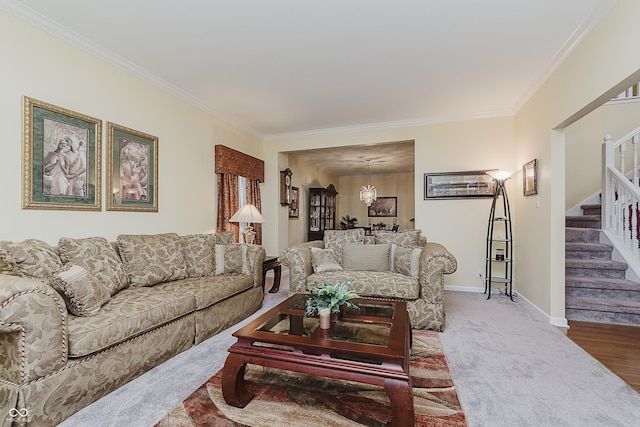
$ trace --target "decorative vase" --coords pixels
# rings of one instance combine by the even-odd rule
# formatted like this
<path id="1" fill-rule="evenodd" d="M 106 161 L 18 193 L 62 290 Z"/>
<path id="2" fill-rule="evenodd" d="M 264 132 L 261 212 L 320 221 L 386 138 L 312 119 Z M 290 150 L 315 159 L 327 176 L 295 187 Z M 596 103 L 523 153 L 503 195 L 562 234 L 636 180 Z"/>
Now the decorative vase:
<path id="1" fill-rule="evenodd" d="M 330 309 L 328 308 L 324 308 L 319 310 L 320 326 L 321 329 L 330 329 L 332 323 L 334 323 L 332 319 L 333 315 L 330 313 Z"/>

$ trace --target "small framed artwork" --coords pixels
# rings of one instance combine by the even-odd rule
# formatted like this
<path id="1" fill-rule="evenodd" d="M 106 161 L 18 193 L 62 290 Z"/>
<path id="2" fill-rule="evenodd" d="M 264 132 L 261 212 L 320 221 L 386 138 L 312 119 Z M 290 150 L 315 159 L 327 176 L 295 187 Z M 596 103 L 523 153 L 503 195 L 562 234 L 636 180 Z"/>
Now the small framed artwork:
<path id="1" fill-rule="evenodd" d="M 27 97 L 23 97 L 23 148 L 22 209 L 49 209 L 98 211 L 102 210 L 101 197 L 101 185 L 102 121 L 95 118 Z"/>
<path id="2" fill-rule="evenodd" d="M 523 192 L 524 196 L 534 195 L 538 193 L 537 186 L 537 159 L 531 160 L 533 161 L 528 162 L 523 165 Z"/>
<path id="3" fill-rule="evenodd" d="M 493 197 L 495 190 L 495 180 L 487 173 L 487 169 L 477 171 L 450 172 L 440 173 L 424 173 L 424 199 L 457 199 L 470 198 Z"/>
<path id="4" fill-rule="evenodd" d="M 108 196 L 106 201 L 107 211 L 158 212 L 158 138 L 154 136 L 112 123 L 107 122 L 107 180 Z"/>
<path id="5" fill-rule="evenodd" d="M 397 197 L 378 197 L 371 205 L 368 209 L 368 217 L 397 217 Z"/>
<path id="6" fill-rule="evenodd" d="M 289 208 L 289 219 L 299 219 L 299 188 L 291 186 L 291 194 Z"/>

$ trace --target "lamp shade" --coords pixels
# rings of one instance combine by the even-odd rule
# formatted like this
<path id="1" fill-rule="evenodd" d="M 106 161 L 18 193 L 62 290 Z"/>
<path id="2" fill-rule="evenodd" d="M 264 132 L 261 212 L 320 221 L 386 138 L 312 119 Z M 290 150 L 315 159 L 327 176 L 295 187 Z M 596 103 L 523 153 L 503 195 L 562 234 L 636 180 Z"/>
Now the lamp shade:
<path id="1" fill-rule="evenodd" d="M 264 219 L 261 214 L 256 207 L 252 204 L 244 204 L 229 220 L 229 222 L 235 222 L 258 223 L 263 223 Z"/>
<path id="2" fill-rule="evenodd" d="M 485 172 L 488 174 L 498 181 L 504 181 L 508 179 L 512 176 L 515 171 L 497 170 L 492 170 Z"/>

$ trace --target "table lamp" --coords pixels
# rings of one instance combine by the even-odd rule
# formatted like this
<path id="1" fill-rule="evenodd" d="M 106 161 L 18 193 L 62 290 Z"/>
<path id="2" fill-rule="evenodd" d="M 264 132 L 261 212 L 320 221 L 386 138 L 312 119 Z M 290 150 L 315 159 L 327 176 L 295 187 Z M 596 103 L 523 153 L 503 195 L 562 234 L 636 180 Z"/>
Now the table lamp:
<path id="1" fill-rule="evenodd" d="M 252 204 L 244 204 L 229 220 L 229 222 L 247 223 L 245 230 L 242 234 L 242 240 L 248 244 L 253 244 L 256 234 L 253 230 L 252 223 L 263 223 L 264 219 L 256 207 Z"/>

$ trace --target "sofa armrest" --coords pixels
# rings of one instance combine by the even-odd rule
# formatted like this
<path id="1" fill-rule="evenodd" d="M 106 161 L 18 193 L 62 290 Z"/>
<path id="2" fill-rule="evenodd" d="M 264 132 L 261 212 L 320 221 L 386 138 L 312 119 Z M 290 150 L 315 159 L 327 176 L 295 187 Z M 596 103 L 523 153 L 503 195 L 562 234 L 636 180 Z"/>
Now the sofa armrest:
<path id="1" fill-rule="evenodd" d="M 456 271 L 457 267 L 457 260 L 443 245 L 433 242 L 429 242 L 424 245 L 420 260 L 420 270 L 419 274 L 420 292 L 420 298 L 430 303 L 444 303 L 444 274 L 450 274 Z"/>
<path id="2" fill-rule="evenodd" d="M 28 278 L 8 275 L 0 275 L 0 379 L 16 384 L 23 384 L 47 375 L 64 366 L 67 361 L 68 354 L 67 331 L 67 310 L 63 299 L 53 288 L 39 281 Z"/>
<path id="3" fill-rule="evenodd" d="M 317 240 L 303 243 L 292 246 L 284 250 L 280 257 L 283 264 L 289 268 L 289 295 L 306 292 L 306 278 L 313 273 L 311 262 L 310 251 L 310 247 L 324 248 L 324 241 Z"/>
<path id="4" fill-rule="evenodd" d="M 252 245 L 248 245 L 247 254 L 247 259 L 250 266 L 250 270 L 253 275 L 254 281 L 254 287 L 264 287 L 263 278 L 263 264 L 266 257 L 266 250 L 262 246 Z"/>

